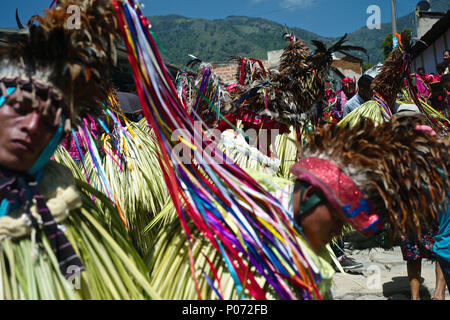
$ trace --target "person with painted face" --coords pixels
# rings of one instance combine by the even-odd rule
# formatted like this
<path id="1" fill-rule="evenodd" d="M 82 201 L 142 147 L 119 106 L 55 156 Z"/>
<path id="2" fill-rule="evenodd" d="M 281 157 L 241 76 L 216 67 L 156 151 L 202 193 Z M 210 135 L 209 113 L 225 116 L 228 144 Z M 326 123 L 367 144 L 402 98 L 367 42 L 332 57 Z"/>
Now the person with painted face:
<path id="1" fill-rule="evenodd" d="M 69 4 L 64 1 L 46 12 L 46 16 L 35 16 L 29 23 L 29 29 L 7 40 L 6 49 L 0 54 L 0 248 L 0 263 L 2 275 L 0 279 L 0 296 L 6 299 L 126 299 L 150 296 L 149 283 L 145 272 L 137 271 L 144 264 L 129 241 L 124 227 L 117 227 L 114 211 L 101 212 L 85 192 L 81 194 L 69 169 L 50 160 L 63 137 L 87 115 L 94 117 L 101 112 L 110 87 L 111 56 L 115 54 L 110 45 L 119 35 L 112 4 L 105 0 L 99 0 L 92 3 L 83 3 L 82 19 L 84 27 L 79 30 L 67 27 L 68 9 Z M 69 280 L 79 279 L 79 291 L 71 288 Z M 110 291 L 110 286 L 123 287 L 119 292 Z M 96 255 L 95 250 L 102 250 L 102 260 Z M 96 193 L 98 206 L 102 201 L 100 193 Z M 111 230 L 118 242 L 111 237 L 106 230 Z M 106 212 L 111 212 L 111 218 L 105 219 Z M 142 282 L 134 283 L 136 275 Z"/>

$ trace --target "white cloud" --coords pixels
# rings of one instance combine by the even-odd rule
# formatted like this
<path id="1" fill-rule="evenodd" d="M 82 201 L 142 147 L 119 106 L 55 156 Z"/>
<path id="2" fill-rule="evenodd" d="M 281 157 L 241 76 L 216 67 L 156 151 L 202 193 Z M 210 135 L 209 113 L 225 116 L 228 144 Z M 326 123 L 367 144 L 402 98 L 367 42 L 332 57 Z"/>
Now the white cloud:
<path id="1" fill-rule="evenodd" d="M 306 8 L 311 6 L 317 2 L 317 0 L 281 0 L 279 4 L 281 8 L 287 9 L 290 8 L 295 9 L 302 8 Z M 258 1 L 260 0 L 256 0 Z"/>

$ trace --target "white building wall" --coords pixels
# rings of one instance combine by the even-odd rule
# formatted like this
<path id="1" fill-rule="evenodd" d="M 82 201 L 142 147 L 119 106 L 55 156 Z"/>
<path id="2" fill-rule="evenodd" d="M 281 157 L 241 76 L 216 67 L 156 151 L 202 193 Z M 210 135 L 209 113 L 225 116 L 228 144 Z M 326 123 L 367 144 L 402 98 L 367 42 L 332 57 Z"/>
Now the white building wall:
<path id="1" fill-rule="evenodd" d="M 356 81 L 357 82 L 361 76 L 361 73 L 357 73 L 351 70 L 344 70 L 340 68 L 339 69 L 345 76 L 346 77 L 350 78 Z"/>
<path id="2" fill-rule="evenodd" d="M 417 34 L 418 38 L 420 38 L 429 31 L 432 27 L 441 17 L 421 17 L 417 22 Z"/>
<path id="3" fill-rule="evenodd" d="M 280 62 L 281 56 L 284 50 L 272 50 L 274 51 L 269 51 L 267 52 L 269 69 L 278 69 Z"/>
<path id="4" fill-rule="evenodd" d="M 436 72 L 436 68 L 435 67 L 436 63 L 435 62 L 435 58 L 432 44 L 431 46 L 426 49 L 423 53 L 423 63 L 424 63 L 423 67 L 425 68 L 425 72 L 427 73 L 431 73 Z"/>
<path id="5" fill-rule="evenodd" d="M 450 46 L 450 29 L 447 29 L 447 31 L 425 50 L 419 56 L 415 58 L 411 69 L 415 72 L 419 67 L 424 67 L 426 73 L 436 73 L 436 64 L 437 64 L 443 61 L 443 51 L 450 48 L 446 48 L 445 45 L 447 42 L 447 46 Z M 434 52 L 434 47 L 436 51 L 436 58 Z"/>
<path id="6" fill-rule="evenodd" d="M 447 49 L 448 48 L 445 48 L 444 36 L 450 37 L 450 30 L 448 30 L 446 34 L 442 35 L 435 44 L 438 63 L 443 61 L 443 51 Z M 447 39 L 447 44 L 449 44 L 449 39 Z"/>

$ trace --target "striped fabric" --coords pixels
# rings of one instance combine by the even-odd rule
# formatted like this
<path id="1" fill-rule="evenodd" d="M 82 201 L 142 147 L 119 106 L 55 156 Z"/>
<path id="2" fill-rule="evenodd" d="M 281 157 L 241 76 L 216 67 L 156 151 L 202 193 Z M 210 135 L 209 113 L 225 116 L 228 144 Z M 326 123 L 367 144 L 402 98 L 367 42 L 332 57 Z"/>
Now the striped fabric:
<path id="1" fill-rule="evenodd" d="M 62 231 L 58 227 L 52 216 L 40 191 L 37 182 L 33 177 L 10 171 L 3 168 L 0 171 L 0 200 L 5 199 L 10 203 L 19 203 L 25 206 L 26 213 L 36 231 L 39 231 L 39 225 L 35 217 L 30 213 L 31 201 L 28 200 L 27 193 L 27 188 L 32 194 L 37 206 L 38 212 L 42 219 L 42 224 L 43 230 L 48 238 L 55 254 L 62 274 L 67 278 L 72 277 L 85 269 L 80 259 L 69 241 Z M 37 232 L 38 240 L 39 238 L 39 232 Z"/>

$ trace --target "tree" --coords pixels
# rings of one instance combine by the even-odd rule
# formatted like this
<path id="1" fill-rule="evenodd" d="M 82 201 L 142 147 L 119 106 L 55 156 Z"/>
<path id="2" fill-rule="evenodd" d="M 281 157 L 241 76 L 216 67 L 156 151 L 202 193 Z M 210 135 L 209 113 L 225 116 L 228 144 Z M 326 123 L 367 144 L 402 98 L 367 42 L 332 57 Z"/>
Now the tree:
<path id="1" fill-rule="evenodd" d="M 392 44 L 393 38 L 392 33 L 390 33 L 386 35 L 382 43 L 381 48 L 383 52 L 383 60 L 386 60 L 392 50 Z M 408 36 L 411 37 L 412 28 L 408 28 L 403 31 L 406 31 Z M 400 34 L 403 32 L 399 32 Z"/>
<path id="2" fill-rule="evenodd" d="M 365 63 L 363 64 L 362 65 L 362 71 L 363 73 L 374 66 L 374 64 L 370 63 Z"/>

